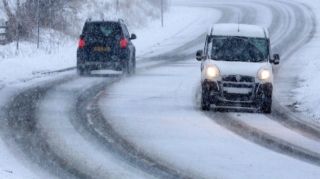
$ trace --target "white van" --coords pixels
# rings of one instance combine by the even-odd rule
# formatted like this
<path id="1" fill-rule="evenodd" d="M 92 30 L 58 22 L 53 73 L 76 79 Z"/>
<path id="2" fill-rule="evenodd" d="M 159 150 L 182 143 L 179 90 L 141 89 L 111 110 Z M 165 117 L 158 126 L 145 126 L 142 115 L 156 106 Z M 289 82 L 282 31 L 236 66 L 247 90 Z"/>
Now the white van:
<path id="1" fill-rule="evenodd" d="M 204 49 L 197 51 L 196 57 L 198 61 L 202 61 L 201 66 L 201 85 L 202 89 L 201 102 L 201 106 L 202 110 L 210 110 L 211 107 L 216 108 L 250 108 L 258 109 L 264 113 L 270 113 L 272 104 L 273 80 L 273 75 L 272 64 L 279 64 L 280 58 L 278 54 L 274 54 L 272 59 L 270 55 L 270 41 L 268 31 L 264 28 L 252 25 L 236 24 L 215 24 L 210 28 L 206 38 Z"/>

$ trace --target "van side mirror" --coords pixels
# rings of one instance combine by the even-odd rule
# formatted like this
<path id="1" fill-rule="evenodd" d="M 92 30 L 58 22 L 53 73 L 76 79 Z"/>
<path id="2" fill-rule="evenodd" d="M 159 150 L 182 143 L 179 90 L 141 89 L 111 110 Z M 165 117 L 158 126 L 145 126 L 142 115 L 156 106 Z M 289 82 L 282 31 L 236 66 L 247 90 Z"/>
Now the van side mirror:
<path id="1" fill-rule="evenodd" d="M 196 58 L 198 61 L 202 61 L 200 60 L 204 59 L 203 54 L 203 50 L 198 50 L 196 54 Z"/>
<path id="2" fill-rule="evenodd" d="M 138 37 L 134 34 L 131 34 L 130 40 L 133 40 L 137 38 Z"/>
<path id="3" fill-rule="evenodd" d="M 280 58 L 279 54 L 274 54 L 273 57 L 273 61 L 272 62 L 276 65 L 278 65 L 280 62 Z"/>

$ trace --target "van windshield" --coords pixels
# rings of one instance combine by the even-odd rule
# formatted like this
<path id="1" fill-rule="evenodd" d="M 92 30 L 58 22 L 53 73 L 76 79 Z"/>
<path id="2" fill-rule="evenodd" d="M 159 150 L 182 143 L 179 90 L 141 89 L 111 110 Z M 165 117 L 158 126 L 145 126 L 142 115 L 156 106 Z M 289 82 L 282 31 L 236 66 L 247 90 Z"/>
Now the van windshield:
<path id="1" fill-rule="evenodd" d="M 268 39 L 258 38 L 235 37 L 212 37 L 209 44 L 209 53 L 211 59 L 221 61 L 230 61 L 253 62 L 264 62 L 268 60 L 269 49 L 268 46 Z"/>

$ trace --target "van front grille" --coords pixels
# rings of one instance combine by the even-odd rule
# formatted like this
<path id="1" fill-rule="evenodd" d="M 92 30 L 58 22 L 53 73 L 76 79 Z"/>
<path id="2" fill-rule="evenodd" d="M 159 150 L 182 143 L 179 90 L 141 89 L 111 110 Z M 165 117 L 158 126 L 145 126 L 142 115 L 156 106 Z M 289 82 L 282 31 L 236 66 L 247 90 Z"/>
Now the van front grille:
<path id="1" fill-rule="evenodd" d="M 237 75 L 231 75 L 229 76 L 223 76 L 220 84 L 222 94 L 222 98 L 227 101 L 242 102 L 251 102 L 254 97 L 254 93 L 256 86 L 254 77 Z"/>

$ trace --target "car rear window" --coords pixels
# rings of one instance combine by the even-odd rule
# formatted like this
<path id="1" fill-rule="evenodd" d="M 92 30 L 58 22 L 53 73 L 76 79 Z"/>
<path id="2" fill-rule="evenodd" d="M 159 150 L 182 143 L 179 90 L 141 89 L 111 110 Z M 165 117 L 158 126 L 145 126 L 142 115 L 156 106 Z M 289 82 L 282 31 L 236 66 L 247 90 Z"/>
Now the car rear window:
<path id="1" fill-rule="evenodd" d="M 83 33 L 84 35 L 101 36 L 107 37 L 121 35 L 121 29 L 118 23 L 114 22 L 92 22 L 90 23 L 86 23 L 85 28 L 84 26 Z"/>

